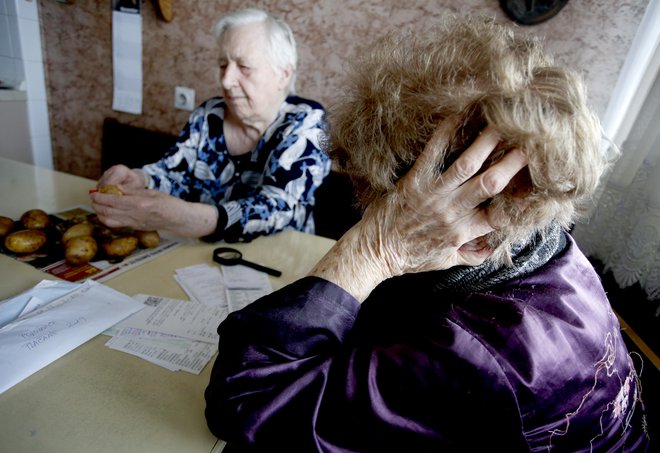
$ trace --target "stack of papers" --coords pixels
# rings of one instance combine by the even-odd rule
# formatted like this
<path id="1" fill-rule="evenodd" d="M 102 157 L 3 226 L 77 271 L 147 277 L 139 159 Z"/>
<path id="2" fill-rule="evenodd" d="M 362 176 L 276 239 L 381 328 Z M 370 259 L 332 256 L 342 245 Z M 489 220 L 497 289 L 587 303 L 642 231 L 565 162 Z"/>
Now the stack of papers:
<path id="1" fill-rule="evenodd" d="M 177 270 L 174 277 L 191 300 L 207 305 L 227 308 L 229 313 L 240 309 L 259 298 L 273 291 L 267 274 L 242 265 L 214 267 L 204 264 L 190 266 Z"/>
<path id="2" fill-rule="evenodd" d="M 173 371 L 181 370 L 199 374 L 217 351 L 218 336 L 216 331 L 218 326 L 226 317 L 228 313 L 226 309 L 204 305 L 197 302 L 172 299 L 146 295 L 138 295 L 134 298 L 143 304 L 144 309 L 105 332 L 113 336 L 106 344 L 110 348 L 131 354 Z"/>
<path id="3" fill-rule="evenodd" d="M 111 348 L 137 356 L 173 371 L 181 370 L 199 374 L 217 351 L 218 338 L 217 327 L 231 312 L 238 310 L 272 291 L 267 275 L 244 266 L 223 266 L 222 269 L 202 264 L 176 270 L 174 277 L 189 297 L 190 301 L 164 298 L 151 295 L 138 295 L 134 298 L 146 308 L 104 332 L 114 337 L 105 344 Z"/>
<path id="4" fill-rule="evenodd" d="M 190 297 L 190 301 L 171 299 L 142 294 L 132 298 L 94 280 L 78 283 L 44 280 L 33 288 L 12 298 L 0 302 L 0 394 L 83 343 L 102 333 L 113 336 L 106 344 L 110 348 L 134 355 L 171 370 L 180 370 L 199 374 L 216 353 L 218 340 L 217 327 L 231 313 L 273 291 L 267 275 L 244 266 L 225 266 L 221 268 L 199 265 L 177 270 L 175 278 Z"/>

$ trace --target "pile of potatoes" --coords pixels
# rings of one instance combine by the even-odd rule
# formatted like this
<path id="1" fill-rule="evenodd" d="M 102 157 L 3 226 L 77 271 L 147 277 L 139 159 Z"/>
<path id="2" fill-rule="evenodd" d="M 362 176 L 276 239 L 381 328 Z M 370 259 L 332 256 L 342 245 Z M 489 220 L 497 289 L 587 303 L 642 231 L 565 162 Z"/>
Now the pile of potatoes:
<path id="1" fill-rule="evenodd" d="M 46 253 L 62 253 L 66 262 L 74 267 L 85 264 L 97 257 L 112 260 L 120 260 L 128 256 L 138 248 L 152 248 L 160 245 L 160 237 L 158 231 L 138 231 L 126 228 L 112 229 L 104 225 L 94 216 L 86 217 L 53 225 L 50 215 L 39 209 L 31 209 L 22 214 L 19 220 L 15 221 L 8 217 L 0 216 L 0 238 L 4 238 L 4 247 L 10 252 L 17 254 L 28 254 L 40 252 L 46 249 Z"/>

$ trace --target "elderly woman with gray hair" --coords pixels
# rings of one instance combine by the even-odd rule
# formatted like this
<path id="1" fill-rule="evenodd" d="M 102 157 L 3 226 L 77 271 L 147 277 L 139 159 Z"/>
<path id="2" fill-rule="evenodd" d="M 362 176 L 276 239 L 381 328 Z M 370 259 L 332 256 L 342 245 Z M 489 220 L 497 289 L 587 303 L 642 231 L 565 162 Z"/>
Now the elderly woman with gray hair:
<path id="1" fill-rule="evenodd" d="M 297 56 L 294 36 L 286 23 L 260 10 L 246 9 L 229 14 L 216 23 L 215 32 L 218 41 L 221 95 L 206 101 L 192 112 L 175 145 L 157 162 L 134 170 L 120 164 L 110 168 L 100 177 L 99 186 L 117 185 L 124 196 L 96 192 L 91 194 L 92 205 L 101 221 L 109 227 L 130 227 L 140 230 L 163 230 L 187 237 L 200 237 L 208 241 L 248 241 L 257 236 L 275 233 L 287 228 L 313 233 L 315 228 L 313 219 L 314 193 L 330 170 L 328 155 L 320 148 L 327 130 L 324 107 L 317 102 L 294 95 Z"/>
<path id="2" fill-rule="evenodd" d="M 233 314 L 219 326 L 219 351 L 206 392 L 206 418 L 211 431 L 228 442 L 228 451 L 364 452 L 517 451 L 641 451 L 649 441 L 637 374 L 598 276 L 567 231 L 608 165 L 599 151 L 600 126 L 588 105 L 583 84 L 573 72 L 554 63 L 537 41 L 489 20 L 447 18 L 436 27 L 411 33 L 391 33 L 366 48 L 354 65 L 345 97 L 331 113 L 331 157 L 351 176 L 364 211 L 362 219 L 338 241 L 307 276 Z"/>

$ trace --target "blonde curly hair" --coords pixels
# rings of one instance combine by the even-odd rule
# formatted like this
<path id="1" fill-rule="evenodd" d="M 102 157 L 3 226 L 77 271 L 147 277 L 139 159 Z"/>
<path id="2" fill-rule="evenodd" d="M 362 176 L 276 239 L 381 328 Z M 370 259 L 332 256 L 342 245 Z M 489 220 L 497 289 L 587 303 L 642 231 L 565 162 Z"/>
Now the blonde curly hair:
<path id="1" fill-rule="evenodd" d="M 488 235 L 489 244 L 496 249 L 493 260 L 510 263 L 509 250 L 513 243 L 528 240 L 531 234 L 555 220 L 566 229 L 571 226 L 582 202 L 593 193 L 607 164 L 600 151 L 601 130 L 598 118 L 588 105 L 585 86 L 576 72 L 555 64 L 538 40 L 487 18 L 458 18 L 448 15 L 436 27 L 412 32 L 391 32 L 363 49 L 349 72 L 345 94 L 330 110 L 330 139 L 329 154 L 339 168 L 349 174 L 356 189 L 357 203 L 362 207 L 394 188 L 397 181 L 414 163 L 442 119 L 458 115 L 460 123 L 438 169 L 447 168 L 487 124 L 493 127 L 501 134 L 501 143 L 486 165 L 490 164 L 514 147 L 524 148 L 530 163 L 504 191 L 490 201 L 491 208 L 511 219 L 510 225 Z"/>

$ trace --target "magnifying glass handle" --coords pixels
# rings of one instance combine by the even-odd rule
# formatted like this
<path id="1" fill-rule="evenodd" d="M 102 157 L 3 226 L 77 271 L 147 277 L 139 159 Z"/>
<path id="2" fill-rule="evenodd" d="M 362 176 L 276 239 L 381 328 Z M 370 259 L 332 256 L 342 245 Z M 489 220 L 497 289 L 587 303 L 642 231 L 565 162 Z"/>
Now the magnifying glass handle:
<path id="1" fill-rule="evenodd" d="M 238 263 L 241 264 L 263 272 L 267 273 L 276 277 L 280 277 L 282 273 L 280 271 L 248 261 L 245 260 L 241 258 Z"/>

